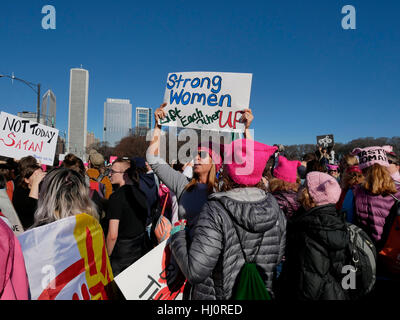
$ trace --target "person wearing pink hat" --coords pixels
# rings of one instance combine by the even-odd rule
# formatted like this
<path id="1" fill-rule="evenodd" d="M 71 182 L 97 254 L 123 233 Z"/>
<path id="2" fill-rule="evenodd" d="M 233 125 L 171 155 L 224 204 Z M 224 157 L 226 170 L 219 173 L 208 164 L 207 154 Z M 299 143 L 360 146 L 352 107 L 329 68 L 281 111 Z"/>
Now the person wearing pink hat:
<path id="1" fill-rule="evenodd" d="M 281 262 L 285 247 L 286 219 L 275 198 L 265 190 L 262 175 L 267 162 L 277 149 L 259 142 L 242 139 L 225 146 L 223 170 L 220 179 L 221 183 L 220 192 L 212 194 L 200 213 L 199 219 L 193 231 L 193 238 L 189 247 L 183 225 L 173 232 L 170 244 L 173 256 L 189 283 L 195 284 L 201 289 L 193 299 L 210 300 L 231 300 L 235 293 L 234 288 L 241 270 L 246 261 L 255 263 L 259 269 L 266 288 L 273 299 L 274 291 L 273 283 L 277 265 Z"/>
<path id="2" fill-rule="evenodd" d="M 287 234 L 286 260 L 280 278 L 282 291 L 280 293 L 281 298 L 287 300 L 349 300 L 349 295 L 343 288 L 341 284 L 341 275 L 342 267 L 348 263 L 348 233 L 345 221 L 337 214 L 335 206 L 341 194 L 341 189 L 336 179 L 325 173 L 315 171 L 307 174 L 304 188 L 299 191 L 299 200 L 305 210 L 296 214 L 288 221 Z"/>
<path id="3" fill-rule="evenodd" d="M 281 209 L 282 209 L 285 214 L 286 218 L 289 218 L 299 209 L 300 205 L 297 199 L 297 193 L 300 186 L 299 179 L 297 175 L 297 169 L 301 166 L 301 162 L 296 160 L 295 161 L 291 161 L 286 158 L 280 155 L 277 167 L 273 171 L 273 178 L 269 182 L 269 189 L 272 194 L 277 200 Z"/>
<path id="4" fill-rule="evenodd" d="M 355 186 L 354 190 L 355 208 L 355 215 L 359 225 L 371 238 L 378 250 L 384 245 L 382 236 L 386 220 L 395 201 L 391 195 L 395 195 L 396 199 L 400 197 L 400 185 L 396 184 L 388 171 L 389 163 L 387 155 L 387 151 L 392 151 L 386 147 L 370 147 L 362 149 L 360 148 L 354 149 L 352 153 L 358 157 L 360 162 L 359 166 L 365 176 L 365 180 L 362 184 Z"/>
<path id="5" fill-rule="evenodd" d="M 166 114 L 165 108 L 167 104 L 164 104 L 154 112 L 155 126 L 151 143 L 146 155 L 147 161 L 154 172 L 165 185 L 175 194 L 178 201 L 178 211 L 179 221 L 175 223 L 178 225 L 186 225 L 188 230 L 188 240 L 189 244 L 193 235 L 193 230 L 197 223 L 201 210 L 206 203 L 209 196 L 219 189 L 217 174 L 222 164 L 222 159 L 221 154 L 222 146 L 217 144 L 209 143 L 199 144 L 193 167 L 193 178 L 189 179 L 182 173 L 174 170 L 163 159 L 159 157 L 161 126 L 159 120 L 165 118 Z M 249 135 L 249 128 L 254 117 L 252 115 L 250 110 L 246 110 L 243 114 L 242 119 L 245 126 L 245 137 L 251 138 Z M 189 283 L 185 286 L 184 299 L 188 299 L 189 295 L 192 297 L 201 296 L 199 289 Z"/>

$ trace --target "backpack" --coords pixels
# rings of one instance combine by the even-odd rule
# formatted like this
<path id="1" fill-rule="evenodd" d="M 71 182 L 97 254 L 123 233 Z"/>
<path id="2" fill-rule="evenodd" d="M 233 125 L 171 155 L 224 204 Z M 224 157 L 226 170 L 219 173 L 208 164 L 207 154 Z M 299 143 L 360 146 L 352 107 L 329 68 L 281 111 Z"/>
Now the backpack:
<path id="1" fill-rule="evenodd" d="M 383 247 L 379 254 L 379 260 L 390 274 L 400 276 L 400 200 L 394 196 L 390 195 L 394 198 L 395 202 L 391 209 L 390 213 L 385 222 L 384 232 L 382 237 L 383 243 Z"/>
<path id="2" fill-rule="evenodd" d="M 356 269 L 356 288 L 349 291 L 349 294 L 352 299 L 358 299 L 371 292 L 374 287 L 376 279 L 376 263 L 377 255 L 375 246 L 368 235 L 359 227 L 353 224 L 346 222 L 346 226 L 348 230 L 350 238 L 349 240 L 350 264 Z"/>
<path id="3" fill-rule="evenodd" d="M 233 225 L 239 240 L 239 244 L 243 254 L 245 262 L 236 280 L 235 286 L 232 293 L 232 300 L 271 300 L 271 297 L 261 276 L 257 268 L 257 264 L 254 262 L 249 262 L 247 258 L 241 243 L 241 240 L 237 231 L 235 225 Z M 255 256 L 256 258 L 262 243 L 263 237 L 262 237 Z"/>

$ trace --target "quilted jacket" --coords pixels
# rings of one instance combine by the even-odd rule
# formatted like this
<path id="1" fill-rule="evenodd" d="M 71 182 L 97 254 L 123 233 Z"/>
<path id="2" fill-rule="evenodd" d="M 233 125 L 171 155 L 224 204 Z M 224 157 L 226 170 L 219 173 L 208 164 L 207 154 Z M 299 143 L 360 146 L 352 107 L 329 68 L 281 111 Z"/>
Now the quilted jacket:
<path id="1" fill-rule="evenodd" d="M 171 246 L 172 252 L 181 270 L 188 280 L 196 289 L 196 295 L 193 299 L 210 300 L 226 300 L 231 298 L 233 289 L 237 278 L 245 262 L 244 256 L 240 247 L 240 242 L 246 255 L 248 262 L 256 262 L 269 292 L 274 296 L 272 285 L 276 266 L 281 260 L 285 250 L 286 232 L 286 219 L 275 198 L 270 194 L 256 188 L 241 188 L 225 192 L 212 194 L 200 213 L 199 219 L 193 231 L 193 238 L 189 250 L 187 244 L 186 235 L 183 231 L 175 233 L 171 238 Z"/>
<path id="2" fill-rule="evenodd" d="M 394 203 L 394 199 L 389 195 L 385 197 L 381 195 L 373 195 L 368 192 L 359 185 L 354 188 L 355 205 L 357 220 L 360 227 L 364 229 L 374 242 L 376 245 L 380 241 L 387 216 L 389 215 L 390 210 Z M 400 185 L 396 185 L 398 192 L 395 196 L 398 198 L 400 197 Z"/>
<path id="3" fill-rule="evenodd" d="M 284 212 L 287 219 L 288 219 L 295 213 L 296 213 L 300 206 L 300 204 L 297 200 L 297 192 L 291 190 L 287 191 L 278 191 L 271 194 L 276 198 L 280 207 L 283 211 Z"/>
<path id="4" fill-rule="evenodd" d="M 284 301 L 289 300 L 345 300 L 349 299 L 348 295 L 342 287 L 341 282 L 343 277 L 342 268 L 347 264 L 348 258 L 348 247 L 349 237 L 345 222 L 337 213 L 334 204 L 316 207 L 306 212 L 299 212 L 288 220 L 287 231 L 287 235 L 286 260 L 283 267 L 283 270 L 279 278 L 279 299 Z"/>

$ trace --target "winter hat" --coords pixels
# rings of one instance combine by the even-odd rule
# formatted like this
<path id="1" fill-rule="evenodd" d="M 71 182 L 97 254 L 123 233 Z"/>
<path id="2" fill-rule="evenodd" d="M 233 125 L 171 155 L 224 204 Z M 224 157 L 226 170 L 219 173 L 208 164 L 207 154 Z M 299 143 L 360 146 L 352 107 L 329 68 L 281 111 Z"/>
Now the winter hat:
<path id="1" fill-rule="evenodd" d="M 136 157 L 131 159 L 131 164 L 133 161 L 134 166 L 136 166 L 136 168 L 146 168 L 146 162 L 144 158 Z"/>
<path id="2" fill-rule="evenodd" d="M 339 167 L 340 166 L 336 165 L 326 164 L 327 170 L 330 171 L 337 171 Z"/>
<path id="3" fill-rule="evenodd" d="M 221 154 L 223 151 L 223 146 L 219 144 L 214 143 L 210 141 L 210 142 L 201 143 L 198 147 L 198 151 L 206 151 L 212 159 L 213 162 L 216 168 L 217 173 L 220 169 L 222 165 L 222 161 Z"/>
<path id="4" fill-rule="evenodd" d="M 274 169 L 273 174 L 277 179 L 283 180 L 290 183 L 296 183 L 297 175 L 297 168 L 301 166 L 301 162 L 296 160 L 297 161 L 291 161 L 287 159 L 287 158 L 283 156 L 279 156 L 278 164 L 276 168 Z"/>
<path id="5" fill-rule="evenodd" d="M 99 153 L 97 152 L 93 152 L 89 154 L 89 159 L 91 163 L 94 167 L 99 167 L 104 164 L 105 161 L 103 156 Z"/>
<path id="6" fill-rule="evenodd" d="M 389 165 L 388 159 L 386 154 L 387 152 L 391 152 L 391 150 L 390 146 L 378 147 L 380 146 L 372 146 L 374 147 L 362 148 L 364 149 L 359 148 L 353 149 L 352 154 L 357 156 L 359 159 L 359 167 L 361 170 L 365 168 L 369 167 L 376 163 L 386 167 L 390 166 Z"/>
<path id="7" fill-rule="evenodd" d="M 225 147 L 224 158 L 224 169 L 233 181 L 240 185 L 253 186 L 260 182 L 264 169 L 269 158 L 275 153 L 278 148 L 269 146 L 252 140 L 244 139 L 240 139 L 234 141 Z"/>
<path id="8" fill-rule="evenodd" d="M 329 204 L 336 204 L 339 200 L 341 193 L 341 189 L 336 179 L 328 174 L 316 171 L 313 171 L 308 174 L 306 178 L 306 183 L 309 193 L 316 204 L 318 206 Z"/>

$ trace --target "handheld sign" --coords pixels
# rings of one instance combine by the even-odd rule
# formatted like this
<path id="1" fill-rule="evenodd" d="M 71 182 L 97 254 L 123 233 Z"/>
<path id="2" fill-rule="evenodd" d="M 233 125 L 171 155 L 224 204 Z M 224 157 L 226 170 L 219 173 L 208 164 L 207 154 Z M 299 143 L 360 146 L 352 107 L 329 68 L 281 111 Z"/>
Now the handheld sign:
<path id="1" fill-rule="evenodd" d="M 167 117 L 160 121 L 160 125 L 197 129 L 231 132 L 244 132 L 244 124 L 239 122 L 243 110 L 249 108 L 252 79 L 252 74 L 232 73 L 202 72 L 184 72 L 182 73 L 172 73 L 168 75 L 166 90 L 164 98 L 164 103 L 168 103 L 165 109 L 167 113 Z"/>
<path id="2" fill-rule="evenodd" d="M 0 118 L 0 155 L 16 159 L 17 160 L 27 156 L 33 156 L 42 164 L 49 165 L 53 165 L 58 135 L 58 130 L 54 128 L 48 127 L 1 111 Z"/>
<path id="3" fill-rule="evenodd" d="M 326 147 L 333 147 L 334 145 L 334 137 L 332 134 L 330 135 L 317 136 L 317 143 L 319 146 Z"/>
<path id="4" fill-rule="evenodd" d="M 179 270 L 178 266 L 171 262 L 171 258 L 172 254 L 167 240 L 162 243 L 115 277 L 115 281 L 124 296 L 128 300 L 182 300 L 182 295 L 184 288 L 186 282 Z"/>

